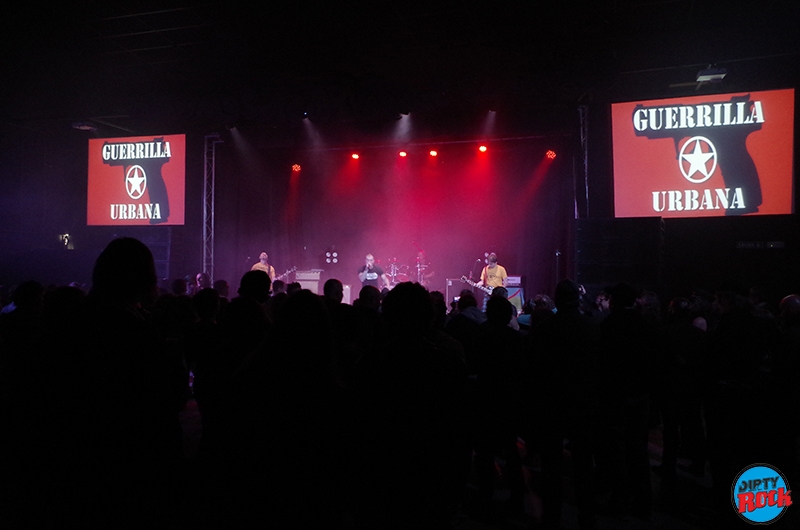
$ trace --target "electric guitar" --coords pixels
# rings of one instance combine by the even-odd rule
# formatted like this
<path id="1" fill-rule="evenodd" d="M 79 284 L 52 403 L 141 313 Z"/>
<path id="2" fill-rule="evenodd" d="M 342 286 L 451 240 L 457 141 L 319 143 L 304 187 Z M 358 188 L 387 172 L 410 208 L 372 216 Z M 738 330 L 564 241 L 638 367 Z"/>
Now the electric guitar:
<path id="1" fill-rule="evenodd" d="M 274 280 L 272 281 L 283 280 L 289 276 L 289 275 L 297 270 L 297 269 L 296 265 L 290 269 L 286 270 L 285 272 L 280 275 L 276 276 Z"/>
<path id="2" fill-rule="evenodd" d="M 475 282 L 469 279 L 465 276 L 460 277 L 460 281 L 467 284 L 471 286 L 479 289 L 488 295 L 491 295 L 493 288 L 492 286 L 479 285 Z"/>

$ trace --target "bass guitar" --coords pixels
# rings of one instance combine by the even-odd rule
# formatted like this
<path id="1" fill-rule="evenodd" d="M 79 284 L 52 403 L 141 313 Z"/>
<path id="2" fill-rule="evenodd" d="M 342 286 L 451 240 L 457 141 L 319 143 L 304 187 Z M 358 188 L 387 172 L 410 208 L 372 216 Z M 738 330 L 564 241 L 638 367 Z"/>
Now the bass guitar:
<path id="1" fill-rule="evenodd" d="M 469 279 L 465 275 L 460 278 L 461 282 L 462 282 L 479 289 L 488 295 L 492 295 L 491 294 L 493 290 L 493 287 L 483 285 L 479 285 L 475 282 Z"/>

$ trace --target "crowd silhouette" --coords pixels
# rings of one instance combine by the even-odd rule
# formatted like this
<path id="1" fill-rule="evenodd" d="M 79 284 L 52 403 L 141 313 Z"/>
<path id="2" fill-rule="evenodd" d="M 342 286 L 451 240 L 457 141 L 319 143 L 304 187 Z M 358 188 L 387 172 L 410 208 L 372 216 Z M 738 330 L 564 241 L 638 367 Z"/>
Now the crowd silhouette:
<path id="1" fill-rule="evenodd" d="M 538 294 L 520 316 L 504 296 L 491 296 L 483 313 L 472 291 L 463 291 L 449 312 L 445 297 L 416 283 L 401 283 L 388 292 L 365 286 L 352 305 L 344 304 L 342 282 L 331 278 L 319 296 L 292 284 L 274 289 L 266 272 L 246 271 L 230 301 L 227 282 L 199 273 L 189 295 L 186 280 L 172 282 L 170 292 L 159 292 L 152 253 L 135 238 L 114 239 L 96 260 L 88 293 L 77 286 L 45 287 L 34 280 L 17 285 L 0 313 L 0 386 L 3 414 L 0 476 L 4 506 L 0 520 L 3 528 L 181 528 L 448 529 L 474 521 L 501 526 L 511 518 L 533 528 L 561 528 L 566 504 L 574 504 L 577 528 L 614 527 L 632 519 L 651 521 L 659 496 L 677 496 L 681 482 L 696 477 L 710 483 L 706 527 L 738 519 L 731 505 L 731 483 L 742 467 L 762 461 L 778 467 L 790 481 L 799 476 L 797 407 L 800 403 L 800 295 L 788 295 L 773 309 L 759 289 L 743 292 L 725 285 L 712 294 L 698 290 L 663 304 L 657 294 L 623 283 L 608 287 L 594 299 L 572 280 L 561 280 L 551 295 Z M 179 414 L 195 403 L 203 428 L 198 452 L 187 455 Z M 653 463 L 652 432 L 661 432 L 661 451 Z M 534 505 L 528 499 L 532 491 L 541 502 Z"/>

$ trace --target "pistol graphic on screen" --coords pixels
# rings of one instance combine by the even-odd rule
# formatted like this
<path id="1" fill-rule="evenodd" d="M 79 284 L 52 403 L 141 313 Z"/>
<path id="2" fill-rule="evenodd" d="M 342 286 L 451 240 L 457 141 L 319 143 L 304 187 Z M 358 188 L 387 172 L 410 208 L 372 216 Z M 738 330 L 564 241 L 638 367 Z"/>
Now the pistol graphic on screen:
<path id="1" fill-rule="evenodd" d="M 764 118 L 761 102 L 750 100 L 750 93 L 742 96 L 733 96 L 729 101 L 691 105 L 673 105 L 646 107 L 642 105 L 636 105 L 632 117 L 635 135 L 655 140 L 671 138 L 675 144 L 676 159 L 680 157 L 680 140 L 697 136 L 706 138 L 716 149 L 718 166 L 721 171 L 725 186 L 730 189 L 741 188 L 745 199 L 745 208 L 725 211 L 727 216 L 756 212 L 762 203 L 761 185 L 756 167 L 746 148 L 747 137 L 753 132 L 761 129 Z"/>
<path id="2" fill-rule="evenodd" d="M 102 151 L 103 164 L 115 167 L 121 167 L 123 182 L 127 179 L 127 174 L 130 167 L 137 165 L 141 167 L 145 175 L 146 188 L 151 204 L 159 204 L 160 218 L 150 218 L 150 224 L 157 224 L 166 222 L 170 216 L 169 200 L 162 173 L 162 166 L 170 161 L 171 155 L 169 144 L 162 137 L 146 142 L 103 142 Z"/>

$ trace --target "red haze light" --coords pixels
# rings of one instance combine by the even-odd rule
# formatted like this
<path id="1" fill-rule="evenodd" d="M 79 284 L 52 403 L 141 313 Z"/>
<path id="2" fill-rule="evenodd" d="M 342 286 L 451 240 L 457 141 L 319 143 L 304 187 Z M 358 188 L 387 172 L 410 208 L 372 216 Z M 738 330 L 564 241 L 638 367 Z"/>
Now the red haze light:
<path id="1" fill-rule="evenodd" d="M 434 150 L 432 150 L 429 152 L 430 156 L 432 156 L 434 157 L 438 155 L 438 152 Z"/>
<path id="2" fill-rule="evenodd" d="M 479 148 L 478 147 L 479 151 L 483 153 L 487 151 L 488 150 L 487 146 L 483 145 L 482 144 Z"/>
<path id="3" fill-rule="evenodd" d="M 407 152 L 405 151 L 401 151 L 398 153 L 400 157 L 405 157 L 407 156 Z"/>
<path id="4" fill-rule="evenodd" d="M 556 153 L 552 150 L 548 150 L 546 153 L 546 157 L 551 160 L 555 159 L 556 157 Z"/>
<path id="5" fill-rule="evenodd" d="M 356 160 L 360 158 L 358 154 L 356 153 L 354 153 L 351 155 L 352 159 Z"/>
<path id="6" fill-rule="evenodd" d="M 296 164 L 292 165 L 292 171 L 295 172 L 299 172 L 301 171 L 301 167 L 299 164 Z"/>

